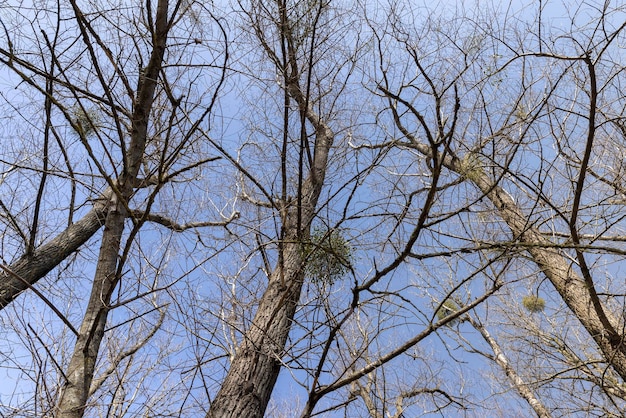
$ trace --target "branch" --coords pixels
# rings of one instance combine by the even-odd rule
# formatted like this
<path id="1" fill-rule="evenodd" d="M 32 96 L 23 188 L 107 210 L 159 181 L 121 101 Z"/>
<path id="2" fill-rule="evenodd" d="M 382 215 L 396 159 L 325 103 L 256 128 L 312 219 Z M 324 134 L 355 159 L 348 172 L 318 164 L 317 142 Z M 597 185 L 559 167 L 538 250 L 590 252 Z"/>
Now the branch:
<path id="1" fill-rule="evenodd" d="M 0 265 L 0 269 L 4 270 L 4 272 L 24 283 L 26 287 L 31 289 L 45 304 L 49 306 L 62 321 L 74 334 L 74 335 L 78 336 L 78 332 L 72 325 L 69 321 L 54 305 L 51 301 L 47 298 L 31 284 L 25 279 L 18 274 L 13 271 L 8 267 L 4 265 Z"/>
<path id="2" fill-rule="evenodd" d="M 502 286 L 502 282 L 496 282 L 492 288 L 486 293 L 469 304 L 455 312 L 436 322 L 431 324 L 414 337 L 385 355 L 370 363 L 350 375 L 340 379 L 328 385 L 320 387 L 316 394 L 315 398 L 319 400 L 322 396 L 347 385 L 357 380 L 376 369 L 382 365 L 389 362 L 420 342 L 438 329 L 460 317 L 480 304 L 490 297 Z"/>
<path id="3" fill-rule="evenodd" d="M 176 232 L 182 232 L 189 229 L 205 227 L 226 226 L 240 217 L 240 213 L 236 211 L 228 218 L 223 221 L 189 222 L 191 223 L 179 224 L 169 218 L 162 215 L 148 213 L 147 215 L 144 211 L 138 210 L 132 210 L 130 215 L 135 218 L 144 219 L 147 221 L 156 223 L 161 225 Z"/>
<path id="4" fill-rule="evenodd" d="M 108 200 L 112 197 L 113 192 L 109 189 L 102 194 L 101 199 L 96 200 L 93 208 L 81 219 L 68 227 L 51 240 L 35 249 L 31 254 L 25 254 L 9 265 L 2 265 L 0 275 L 0 310 L 7 306 L 13 299 L 23 291 L 32 287 L 37 281 L 43 277 L 79 248 L 98 231 L 103 224 Z"/>
<path id="5" fill-rule="evenodd" d="M 150 331 L 147 336 L 127 350 L 117 355 L 103 374 L 93 380 L 89 390 L 89 398 L 100 388 L 107 378 L 117 371 L 120 364 L 123 360 L 133 355 L 147 343 L 156 333 L 160 328 L 163 323 L 165 316 L 165 310 L 160 307 L 155 307 L 155 308 L 139 316 L 138 318 L 156 309 L 158 309 L 161 314 L 157 323 Z"/>

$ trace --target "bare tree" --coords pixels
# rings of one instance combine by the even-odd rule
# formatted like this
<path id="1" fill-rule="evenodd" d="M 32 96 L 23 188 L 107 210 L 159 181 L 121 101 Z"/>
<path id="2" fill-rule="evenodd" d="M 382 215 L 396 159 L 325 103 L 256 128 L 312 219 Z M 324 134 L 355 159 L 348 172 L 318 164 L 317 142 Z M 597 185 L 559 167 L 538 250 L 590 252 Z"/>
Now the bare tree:
<path id="1" fill-rule="evenodd" d="M 624 295 L 619 277 L 624 238 L 623 125 L 622 6 L 572 8 L 567 26 L 551 27 L 546 4 L 472 9 L 442 4 L 439 9 L 397 0 L 386 5 L 317 0 L 240 1 L 235 4 L 160 0 L 156 2 L 83 5 L 50 1 L 34 10 L 24 3 L 2 13 L 1 71 L 7 74 L 3 108 L 0 192 L 2 267 L 0 274 L 0 323 L 15 351 L 4 353 L 1 360 L 32 381 L 30 398 L 2 400 L 3 415 L 120 416 L 205 414 L 209 417 L 283 415 L 285 385 L 297 395 L 289 415 L 419 416 L 431 413 L 498 414 L 510 403 L 523 413 L 554 417 L 578 413 L 619 415 L 625 400 Z M 574 397 L 566 409 L 557 401 L 573 390 L 589 396 Z M 529 294 L 546 297 L 528 313 Z"/>
<path id="2" fill-rule="evenodd" d="M 39 178 L 32 203 L 27 196 L 31 189 L 22 187 L 10 202 L 3 202 L 4 246 L 24 253 L 2 268 L 2 308 L 26 289 L 32 288 L 76 339 L 72 357 L 60 349 L 48 350 L 47 355 L 61 377 L 61 389 L 48 388 L 47 409 L 59 416 L 82 416 L 90 405 L 87 399 L 102 387 L 105 381 L 133 363 L 128 361 L 151 340 L 165 319 L 165 302 L 154 294 L 176 284 L 161 277 L 166 261 L 152 261 L 146 245 L 141 245 L 141 228 L 149 222 L 173 232 L 227 224 L 238 216 L 235 212 L 205 211 L 204 216 L 217 216 L 216 221 L 185 222 L 184 200 L 179 196 L 180 205 L 171 205 L 166 197 L 176 185 L 199 175 L 207 164 L 218 159 L 200 139 L 205 134 L 225 75 L 228 52 L 225 32 L 213 11 L 193 3 L 162 1 L 116 12 L 94 5 L 83 7 L 74 1 L 66 5 L 54 2 L 39 11 L 17 6 L 3 23 L 7 44 L 0 54 L 18 88 L 43 99 L 43 117 L 31 123 L 37 128 L 31 141 L 14 142 L 3 156 L 6 169 L 2 185 L 7 191 L 19 185 L 23 174 L 33 173 Z M 37 291 L 32 285 L 80 249 L 103 225 L 92 285 L 80 328 L 73 325 L 77 311 L 67 311 L 47 289 Z M 115 352 L 107 352 L 109 363 L 99 361 L 103 339 L 113 351 L 113 340 L 104 337 L 118 332 L 120 336 Z M 26 105 L 14 104 L 17 114 L 28 124 L 27 110 L 38 108 L 36 99 Z M 140 330 L 145 320 L 151 325 L 129 338 L 122 337 L 124 328 Z M 115 314 L 120 324 L 110 325 L 111 311 L 128 310 L 129 316 Z M 208 89 L 199 95 L 193 84 L 201 80 Z M 196 59 L 188 50 L 203 50 L 203 60 Z M 110 402 L 126 401 L 117 389 Z M 119 282 L 132 271 L 136 276 L 124 285 Z M 31 155 L 27 145 L 32 141 L 37 150 Z M 32 332 L 45 347 L 43 339 L 33 328 Z M 54 346 L 61 347 L 63 341 L 51 339 Z M 202 27 L 212 21 L 215 28 Z M 71 259 L 65 273 L 75 264 Z M 21 26 L 28 19 L 35 24 Z M 126 40 L 125 33 L 134 33 Z"/>
<path id="3" fill-rule="evenodd" d="M 124 263 L 118 260 L 125 221 L 129 214 L 127 207 L 133 193 L 134 188 L 145 153 L 148 123 L 151 107 L 153 103 L 156 84 L 161 69 L 167 42 L 167 35 L 172 22 L 168 14 L 168 1 L 158 1 L 155 17 L 148 19 L 155 21 L 152 36 L 154 43 L 152 54 L 139 79 L 137 93 L 137 102 L 132 117 L 130 141 L 123 162 L 124 169 L 116 185 L 117 191 L 108 204 L 104 225 L 104 230 L 91 294 L 83 321 L 77 336 L 77 343 L 66 373 L 67 380 L 58 405 L 58 416 L 79 417 L 83 415 L 90 388 L 100 344 L 103 337 L 112 295 L 122 274 Z M 90 26 L 82 17 L 82 11 L 75 10 L 77 21 L 83 32 L 83 36 L 87 37 Z M 149 17 L 153 10 L 146 10 Z M 130 235 L 136 234 L 136 229 Z"/>
<path id="4" fill-rule="evenodd" d="M 390 32 L 379 31 L 382 51 L 388 37 L 396 40 L 406 52 L 406 60 L 415 69 L 399 73 L 381 57 L 378 91 L 388 99 L 388 110 L 399 133 L 387 144 L 416 151 L 439 162 L 447 170 L 459 174 L 459 181 L 471 183 L 476 189 L 477 211 L 483 211 L 482 200 L 488 201 L 496 214 L 510 230 L 509 238 L 500 234 L 501 244 L 491 240 L 490 245 L 502 245 L 514 252 L 525 251 L 549 281 L 600 351 L 607 367 L 611 367 L 624 379 L 626 375 L 622 326 L 622 319 L 614 314 L 616 290 L 608 290 L 607 283 L 597 278 L 604 273 L 595 267 L 598 253 L 593 243 L 614 228 L 619 236 L 621 217 L 612 215 L 604 203 L 616 194 L 614 171 L 600 162 L 605 151 L 601 144 L 614 128 L 614 121 L 621 119 L 614 106 L 623 99 L 619 93 L 614 94 L 610 84 L 599 84 L 619 76 L 621 70 L 614 67 L 612 52 L 625 27 L 612 24 L 610 30 L 600 30 L 593 24 L 582 27 L 576 14 L 569 36 L 571 49 L 559 43 L 560 37 L 539 30 L 533 34 L 537 50 L 528 39 L 518 40 L 519 28 L 508 27 L 500 32 L 486 34 L 478 27 L 464 40 L 456 41 L 441 32 L 436 21 L 417 30 L 397 16 L 393 17 Z M 445 70 L 435 61 L 455 48 L 466 58 Z M 610 22 L 617 10 L 608 5 L 596 11 L 599 21 Z M 493 96 L 506 89 L 511 105 L 496 110 L 492 105 L 501 106 L 502 102 Z M 480 49 L 493 52 L 490 63 L 473 58 Z M 444 42 L 424 44 L 420 34 L 431 33 Z M 618 248 L 605 248 L 599 252 L 609 255 Z M 593 227 L 590 219 L 600 220 L 603 226 Z M 475 107 L 468 107 L 466 101 L 471 98 L 476 100 Z M 537 164 L 524 165 L 531 158 L 537 158 Z M 485 240 L 469 236 L 480 245 Z M 546 153 L 548 148 L 556 150 L 550 157 Z M 431 106 L 423 111 L 425 99 Z M 546 68 L 538 75 L 536 68 Z"/>
<path id="5" fill-rule="evenodd" d="M 413 214 L 406 213 L 412 204 L 405 191 L 391 197 L 383 195 L 378 205 L 394 208 L 380 209 L 372 202 L 353 215 L 350 204 L 354 196 L 363 193 L 361 186 L 371 171 L 380 166 L 385 171 L 386 154 L 363 149 L 362 169 L 346 173 L 348 180 L 341 180 L 342 168 L 335 165 L 338 158 L 351 159 L 349 145 L 359 123 L 347 125 L 340 115 L 349 120 L 356 110 L 341 95 L 352 88 L 351 76 L 356 70 L 354 64 L 361 54 L 359 33 L 350 31 L 350 20 L 336 20 L 342 16 L 351 16 L 346 10 L 325 2 L 280 2 L 241 3 L 245 26 L 252 31 L 252 42 L 260 44 L 269 69 L 254 61 L 254 76 L 262 88 L 263 102 L 277 106 L 282 123 L 261 121 L 276 128 L 254 126 L 256 135 L 241 146 L 240 157 L 250 148 L 261 153 L 260 159 L 281 162 L 269 178 L 259 177 L 258 169 L 250 169 L 240 163 L 242 198 L 263 211 L 269 211 L 254 232 L 260 269 L 268 276 L 249 322 L 230 324 L 240 337 L 230 338 L 228 370 L 211 405 L 208 416 L 263 416 L 281 368 L 300 371 L 309 395 L 301 416 L 309 416 L 324 397 L 351 385 L 407 352 L 448 320 L 433 324 L 433 318 L 423 318 L 424 330 L 386 353 L 378 353 L 358 368 L 364 354 L 360 347 L 352 357 L 339 354 L 353 343 L 343 329 L 352 323 L 353 316 L 362 313 L 384 316 L 403 297 L 401 292 L 389 292 L 381 306 L 381 297 L 373 288 L 407 259 L 413 246 L 429 221 L 429 211 L 437 195 L 439 167 L 424 182 L 433 181 L 429 187 L 420 182 L 415 193 L 426 197 Z M 391 237 L 383 238 L 388 254 L 379 260 L 387 265 L 364 280 L 349 260 L 351 251 L 341 243 L 348 241 L 342 235 L 353 219 L 380 217 L 394 225 L 380 235 L 390 232 Z M 333 261 L 317 261 L 330 253 L 340 266 L 339 271 L 353 276 L 356 285 L 336 304 L 327 304 L 324 299 L 337 278 L 323 268 Z M 468 310 L 482 302 L 501 285 L 496 281 L 487 286 L 484 294 L 468 302 Z M 449 396 L 442 391 L 420 388 L 399 394 L 398 403 L 410 393 Z M 383 337 L 379 332 L 367 337 L 362 342 L 366 346 Z M 328 363 L 335 369 L 330 382 L 325 384 Z M 316 297 L 303 299 L 302 289 L 313 292 Z M 263 229 L 266 221 L 278 226 L 275 231 Z M 339 179 L 339 184 L 327 185 L 327 178 Z M 357 42 L 354 50 L 346 46 L 345 41 Z M 349 107 L 339 114 L 339 104 L 345 104 Z M 328 190 L 326 200 L 319 201 L 324 190 Z M 276 92 L 282 94 L 282 101 L 277 103 Z M 275 149 L 277 157 L 265 157 Z M 393 231 L 409 228 L 408 234 Z M 399 325 L 388 324 L 390 332 Z M 290 341 L 290 331 L 297 335 Z M 336 132 L 347 132 L 338 138 Z M 372 271 L 368 266 L 359 271 Z"/>
<path id="6" fill-rule="evenodd" d="M 268 60 L 273 64 L 283 91 L 284 101 L 281 152 L 277 195 L 261 188 L 263 201 L 256 204 L 275 210 L 279 224 L 278 251 L 275 267 L 267 266 L 267 286 L 260 299 L 254 317 L 239 342 L 220 390 L 212 401 L 207 417 L 241 416 L 258 417 L 263 416 L 282 365 L 282 354 L 299 301 L 304 280 L 305 252 L 302 245 L 309 240 L 313 221 L 317 215 L 320 196 L 326 179 L 330 154 L 336 135 L 325 115 L 319 112 L 322 108 L 315 84 L 320 76 L 316 71 L 319 50 L 329 32 L 324 24 L 328 19 L 328 4 L 321 2 L 293 2 L 281 1 L 240 4 Z M 296 122 L 295 138 L 291 136 L 290 124 Z M 286 160 L 292 155 L 297 157 L 296 163 Z"/>

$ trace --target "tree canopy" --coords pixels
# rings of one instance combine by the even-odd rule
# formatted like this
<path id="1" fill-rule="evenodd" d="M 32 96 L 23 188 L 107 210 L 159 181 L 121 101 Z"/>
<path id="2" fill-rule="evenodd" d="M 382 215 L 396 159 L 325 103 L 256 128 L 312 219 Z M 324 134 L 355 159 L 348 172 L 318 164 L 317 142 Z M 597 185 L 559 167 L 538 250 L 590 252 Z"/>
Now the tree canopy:
<path id="1" fill-rule="evenodd" d="M 205 2 L 178 0 L 88 2 L 41 0 L 0 5 L 0 336 L 0 416 L 38 416 L 377 417 L 430 416 L 621 416 L 626 408 L 626 297 L 621 269 L 626 248 L 626 182 L 625 7 L 619 2 L 562 4 L 555 1 L 434 3 L 321 0 L 248 0 Z"/>

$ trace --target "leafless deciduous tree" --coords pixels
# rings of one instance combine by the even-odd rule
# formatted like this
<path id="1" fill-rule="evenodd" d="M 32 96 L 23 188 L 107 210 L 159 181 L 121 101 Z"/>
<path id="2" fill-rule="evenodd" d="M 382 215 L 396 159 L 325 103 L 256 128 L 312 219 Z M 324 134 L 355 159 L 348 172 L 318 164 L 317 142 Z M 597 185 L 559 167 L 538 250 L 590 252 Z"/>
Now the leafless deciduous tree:
<path id="1" fill-rule="evenodd" d="M 624 341 L 626 302 L 621 276 L 624 238 L 624 97 L 622 85 L 626 28 L 620 3 L 588 4 L 564 12 L 549 0 L 525 5 L 447 4 L 420 7 L 408 1 L 266 0 L 206 3 L 189 0 L 81 4 L 73 1 L 0 6 L 0 57 L 2 112 L 0 162 L 0 326 L 6 342 L 0 342 L 0 368 L 21 385 L 11 391 L 0 390 L 2 416 L 338 416 L 503 415 L 514 409 L 539 416 L 620 416 L 626 405 L 626 345 Z"/>
<path id="2" fill-rule="evenodd" d="M 619 251 L 621 217 L 604 205 L 618 194 L 615 166 L 601 162 L 606 154 L 606 140 L 619 132 L 621 95 L 613 90 L 611 82 L 621 76 L 621 69 L 615 65 L 613 52 L 625 26 L 613 22 L 602 30 L 575 14 L 565 42 L 551 31 L 541 33 L 542 25 L 526 38 L 518 38 L 520 29 L 507 27 L 485 35 L 479 27 L 468 37 L 469 47 L 451 39 L 438 47 L 422 46 L 419 31 L 397 19 L 389 33 L 380 32 L 382 40 L 388 36 L 402 45 L 413 70 L 397 76 L 392 66 L 381 65 L 379 92 L 390 100 L 388 108 L 399 134 L 389 145 L 404 147 L 439 161 L 441 165 L 475 187 L 475 202 L 488 202 L 492 212 L 511 232 L 500 237 L 509 250 L 527 254 L 593 340 L 609 368 L 625 379 L 623 319 L 615 313 L 615 302 L 621 293 L 600 277 L 607 273 L 599 267 L 598 261 Z M 458 48 L 466 58 L 445 71 L 435 60 L 448 50 Z M 607 3 L 604 8 L 594 11 L 600 21 L 608 22 L 617 11 Z M 492 53 L 488 65 L 471 57 L 482 49 Z M 618 237 L 611 246 L 595 249 L 597 240 L 610 240 L 611 230 Z M 502 92 L 512 103 L 507 107 L 493 97 Z M 435 25 L 424 28 L 446 39 Z M 469 109 L 467 101 L 470 97 L 476 101 Z M 425 99 L 431 105 L 423 111 Z M 478 243 L 485 242 L 470 235 Z"/>
<path id="3" fill-rule="evenodd" d="M 140 229 L 149 222 L 173 231 L 227 224 L 237 216 L 234 212 L 210 221 L 179 222 L 182 207 L 160 200 L 174 184 L 186 183 L 203 167 L 219 158 L 198 140 L 210 122 L 217 94 L 224 81 L 227 58 L 226 35 L 212 11 L 184 2 L 160 2 L 128 7 L 121 4 L 105 6 L 51 3 L 44 7 L 15 6 L 9 18 L 2 21 L 7 44 L 1 52 L 4 70 L 24 93 L 33 95 L 33 103 L 25 103 L 5 93 L 8 107 L 12 105 L 18 118 L 34 127 L 31 137 L 7 140 L 3 187 L 16 189 L 11 201 L 3 201 L 4 246 L 22 254 L 2 267 L 2 308 L 24 290 L 33 289 L 76 338 L 73 355 L 52 360 L 62 378 L 60 387 L 51 391 L 48 408 L 59 416 L 83 416 L 89 397 L 153 336 L 163 322 L 166 308 L 152 296 L 172 283 L 159 285 L 160 260 L 155 266 L 142 251 Z M 93 264 L 95 269 L 80 326 L 75 326 L 65 311 L 32 285 L 59 265 L 104 227 L 98 238 L 100 250 Z M 138 323 L 151 312 L 158 314 L 149 332 L 112 355 L 108 367 L 102 364 L 103 374 L 94 377 L 105 333 L 124 325 Z M 146 313 L 136 312 L 116 327 L 109 322 L 111 311 L 138 308 L 129 306 L 136 300 L 145 300 L 151 308 Z M 124 287 L 119 283 L 131 270 L 139 275 Z M 33 188 L 22 187 L 24 176 L 37 179 Z M 202 81 L 207 91 L 199 94 L 192 83 Z M 41 98 L 43 116 L 28 113 L 37 111 L 37 97 Z M 204 49 L 202 61 L 194 58 L 192 49 Z M 144 278 L 146 267 L 155 273 L 150 284 Z M 212 30 L 201 27 L 213 24 Z M 210 33 L 214 38 L 202 39 Z"/>

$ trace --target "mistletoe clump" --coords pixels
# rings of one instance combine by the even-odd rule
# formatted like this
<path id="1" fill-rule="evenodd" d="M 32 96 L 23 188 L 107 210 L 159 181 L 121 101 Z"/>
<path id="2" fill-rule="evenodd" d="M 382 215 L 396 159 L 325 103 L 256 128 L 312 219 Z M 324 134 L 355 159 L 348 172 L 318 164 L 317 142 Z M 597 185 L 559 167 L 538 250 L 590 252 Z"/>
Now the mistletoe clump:
<path id="1" fill-rule="evenodd" d="M 537 296 L 530 295 L 522 298 L 522 304 L 529 312 L 534 313 L 540 312 L 544 310 L 545 306 L 545 300 Z"/>
<path id="2" fill-rule="evenodd" d="M 353 254 L 353 249 L 341 230 L 321 228 L 315 228 L 312 233 L 309 241 L 304 247 L 306 266 L 305 270 L 306 274 L 312 281 L 326 283 L 331 285 L 350 271 Z"/>
<path id="3" fill-rule="evenodd" d="M 451 299 L 447 299 L 436 312 L 436 316 L 440 321 L 459 310 L 459 306 Z M 457 318 L 448 323 L 447 325 L 450 326 L 457 324 L 459 320 Z"/>

